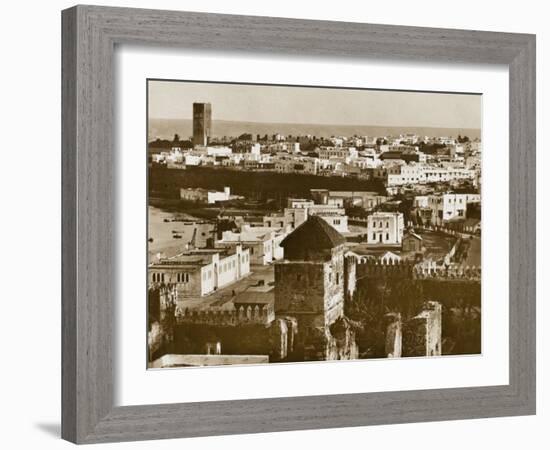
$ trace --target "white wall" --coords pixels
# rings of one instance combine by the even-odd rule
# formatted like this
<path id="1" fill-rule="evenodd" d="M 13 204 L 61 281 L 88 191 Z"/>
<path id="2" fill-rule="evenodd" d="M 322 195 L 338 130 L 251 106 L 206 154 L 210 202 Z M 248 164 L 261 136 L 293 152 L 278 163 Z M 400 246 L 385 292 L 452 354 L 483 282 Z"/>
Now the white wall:
<path id="1" fill-rule="evenodd" d="M 60 23 L 60 10 L 73 5 L 72 1 L 53 0 L 46 2 L 31 1 L 4 3 L 1 16 L 2 54 L 0 119 L 3 151 L 25 148 L 26 159 L 19 168 L 7 163 L 6 152 L 1 166 L 2 218 L 0 225 L 2 241 L 2 319 L 3 353 L 0 389 L 4 427 L 0 439 L 4 448 L 73 448 L 59 438 L 60 394 Z M 129 1 L 120 0 L 99 2 L 110 5 L 303 18 L 537 33 L 537 61 L 539 177 L 539 229 L 549 213 L 543 209 L 543 187 L 548 194 L 549 180 L 542 180 L 543 152 L 550 99 L 547 86 L 550 79 L 548 70 L 550 30 L 543 2 L 534 0 L 507 2 L 483 2 L 467 0 L 450 5 L 440 1 L 418 1 L 363 2 L 341 0 L 337 3 L 284 0 L 265 2 L 246 0 Z M 549 322 L 548 308 L 538 302 L 539 416 L 526 417 L 310 431 L 155 442 L 125 443 L 115 448 L 174 448 L 205 449 L 221 447 L 228 449 L 299 448 L 306 445 L 322 449 L 334 448 L 342 445 L 416 449 L 432 449 L 497 448 L 501 449 L 542 448 L 548 437 L 544 424 L 548 424 L 550 401 L 542 367 L 547 365 L 549 356 L 544 341 L 549 337 L 540 324 Z M 539 254 L 548 253 L 548 237 L 539 233 Z M 20 269 L 31 261 L 33 265 L 32 282 L 28 282 L 28 272 Z M 539 301 L 544 297 L 541 281 L 538 291 Z M 543 280 L 541 263 L 538 278 Z"/>

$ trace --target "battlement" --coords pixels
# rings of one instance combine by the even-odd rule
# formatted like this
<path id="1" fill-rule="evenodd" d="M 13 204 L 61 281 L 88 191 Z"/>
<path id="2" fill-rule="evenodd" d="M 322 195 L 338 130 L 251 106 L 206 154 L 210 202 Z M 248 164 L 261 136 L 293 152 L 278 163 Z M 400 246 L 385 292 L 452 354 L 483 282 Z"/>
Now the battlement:
<path id="1" fill-rule="evenodd" d="M 357 265 L 357 271 L 358 277 L 370 277 L 374 278 L 381 277 L 393 277 L 417 279 L 434 279 L 479 281 L 481 278 L 481 267 L 477 266 L 464 266 L 452 264 L 448 266 L 438 266 L 436 265 L 428 267 L 408 260 L 395 261 L 370 258 L 359 261 Z"/>
<path id="2" fill-rule="evenodd" d="M 428 279 L 432 278 L 436 279 L 459 280 L 481 281 L 481 266 L 464 266 L 452 265 L 450 266 L 442 267 L 440 266 L 434 269 L 426 269 L 422 267 L 416 267 L 414 270 L 414 277 L 418 279 Z"/>
<path id="3" fill-rule="evenodd" d="M 367 258 L 359 261 L 357 265 L 357 271 L 358 277 L 370 277 L 374 278 L 379 277 L 388 277 L 413 278 L 414 276 L 415 263 L 411 261 L 399 260 L 401 261 L 383 260 L 379 258 Z"/>
<path id="4" fill-rule="evenodd" d="M 275 318 L 273 304 L 257 305 L 233 305 L 229 308 L 188 309 L 178 305 L 175 312 L 177 324 L 187 323 L 215 325 L 233 325 L 260 324 L 269 325 Z"/>

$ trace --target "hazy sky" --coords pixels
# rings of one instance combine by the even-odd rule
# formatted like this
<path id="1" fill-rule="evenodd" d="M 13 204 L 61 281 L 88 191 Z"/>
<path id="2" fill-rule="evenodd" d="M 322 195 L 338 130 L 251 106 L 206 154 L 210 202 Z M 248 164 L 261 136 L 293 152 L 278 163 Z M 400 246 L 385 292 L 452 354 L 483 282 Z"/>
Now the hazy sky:
<path id="1" fill-rule="evenodd" d="M 172 81 L 149 81 L 149 118 L 192 119 L 192 102 L 211 102 L 213 120 L 223 120 L 261 122 L 350 125 L 481 128 L 481 95 L 361 90 L 355 89 L 335 89 L 262 85 L 225 84 Z"/>

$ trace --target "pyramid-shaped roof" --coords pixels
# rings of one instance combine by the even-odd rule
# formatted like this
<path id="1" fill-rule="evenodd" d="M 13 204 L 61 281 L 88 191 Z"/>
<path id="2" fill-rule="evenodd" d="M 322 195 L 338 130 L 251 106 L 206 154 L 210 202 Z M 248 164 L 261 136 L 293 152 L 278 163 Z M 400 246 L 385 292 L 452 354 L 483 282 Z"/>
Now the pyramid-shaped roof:
<path id="1" fill-rule="evenodd" d="M 291 248 L 313 249 L 320 250 L 333 248 L 345 243 L 345 238 L 322 218 L 317 216 L 313 215 L 288 235 L 280 244 L 284 249 Z"/>

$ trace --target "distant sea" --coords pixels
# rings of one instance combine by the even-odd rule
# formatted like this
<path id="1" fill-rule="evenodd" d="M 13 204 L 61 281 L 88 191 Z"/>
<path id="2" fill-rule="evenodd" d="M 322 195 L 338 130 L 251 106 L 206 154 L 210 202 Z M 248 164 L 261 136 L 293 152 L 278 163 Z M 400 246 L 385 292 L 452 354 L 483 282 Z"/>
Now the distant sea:
<path id="1" fill-rule="evenodd" d="M 407 126 L 398 127 L 392 126 L 348 125 L 310 124 L 282 123 L 246 122 L 219 120 L 213 120 L 212 127 L 212 137 L 234 136 L 235 137 L 245 133 L 259 134 L 262 136 L 266 134 L 271 135 L 278 133 L 285 135 L 312 135 L 320 137 L 361 135 L 359 136 L 373 136 L 396 135 L 404 133 L 412 133 L 422 136 L 446 136 L 455 137 L 459 135 L 466 136 L 472 139 L 481 137 L 481 129 L 460 128 L 411 127 Z M 149 119 L 148 140 L 161 139 L 172 139 L 176 132 L 182 140 L 192 136 L 192 119 Z"/>

